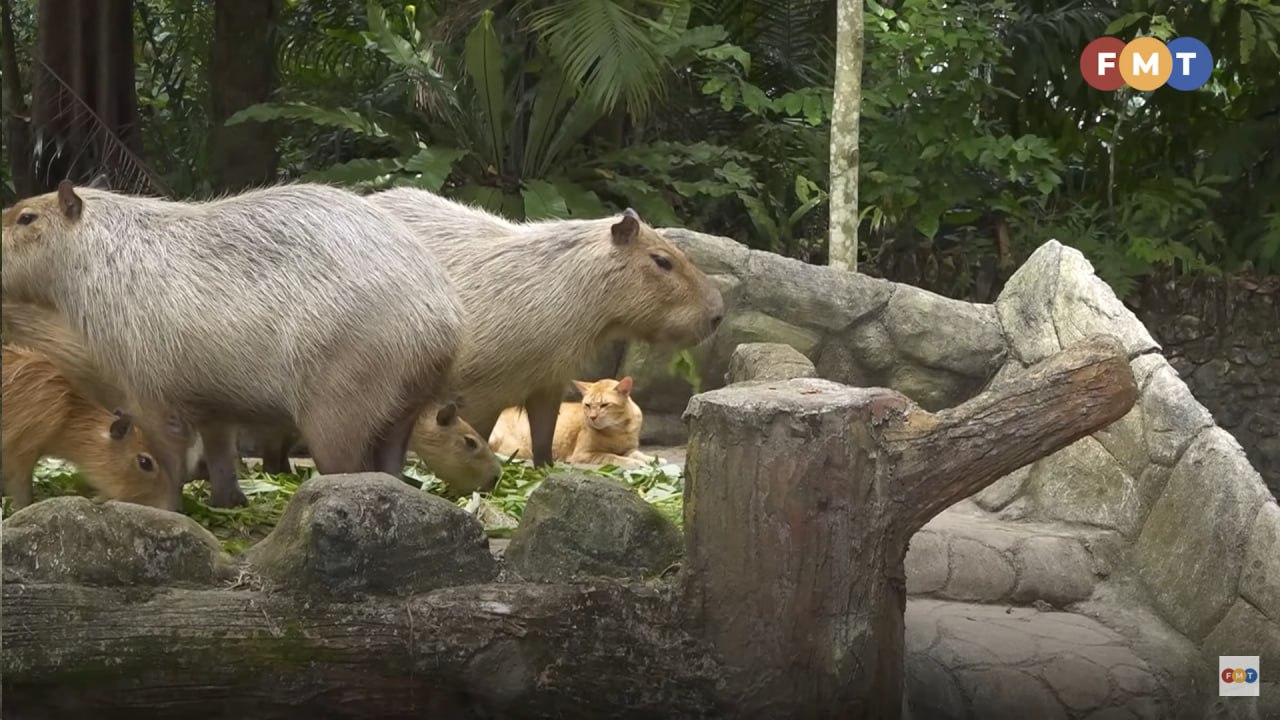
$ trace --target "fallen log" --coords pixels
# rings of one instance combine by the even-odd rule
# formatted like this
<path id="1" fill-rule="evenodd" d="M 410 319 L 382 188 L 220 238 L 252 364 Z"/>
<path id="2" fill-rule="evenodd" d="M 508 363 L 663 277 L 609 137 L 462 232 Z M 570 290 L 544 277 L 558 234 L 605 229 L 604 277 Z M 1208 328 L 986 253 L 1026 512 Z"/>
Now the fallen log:
<path id="1" fill-rule="evenodd" d="M 899 718 L 902 709 L 904 560 L 910 535 L 941 510 L 1000 477 L 1121 418 L 1136 402 L 1136 388 L 1123 348 L 1115 338 L 1096 336 L 951 410 L 930 414 L 890 389 L 857 389 L 814 378 L 741 383 L 696 396 L 687 410 L 691 433 L 686 473 L 684 565 L 675 583 L 588 582 L 575 584 L 487 583 L 435 589 L 402 597 L 370 594 L 349 597 L 238 589 L 106 588 L 14 578 L 3 587 L 3 681 L 5 718 L 578 718 Z M 315 563 L 314 553 L 299 552 L 298 564 Z"/>

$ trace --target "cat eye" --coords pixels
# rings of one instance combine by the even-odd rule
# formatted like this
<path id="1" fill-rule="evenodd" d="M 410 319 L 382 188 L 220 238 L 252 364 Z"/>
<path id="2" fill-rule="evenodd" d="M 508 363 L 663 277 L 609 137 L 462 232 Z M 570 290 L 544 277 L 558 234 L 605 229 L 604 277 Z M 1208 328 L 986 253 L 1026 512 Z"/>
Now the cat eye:
<path id="1" fill-rule="evenodd" d="M 37 219 L 37 214 L 28 212 L 20 214 L 17 220 L 17 224 L 25 226 L 31 224 Z"/>
<path id="2" fill-rule="evenodd" d="M 141 454 L 137 456 L 137 464 L 140 469 L 145 472 L 152 472 L 154 469 L 154 463 L 151 457 Z"/>
<path id="3" fill-rule="evenodd" d="M 468 448 L 472 450 L 478 449 L 479 445 L 477 440 L 470 436 L 465 436 L 464 440 Z"/>
<path id="4" fill-rule="evenodd" d="M 669 271 L 673 269 L 673 265 L 670 259 L 662 255 L 652 254 L 651 257 L 658 266 L 664 270 Z"/>

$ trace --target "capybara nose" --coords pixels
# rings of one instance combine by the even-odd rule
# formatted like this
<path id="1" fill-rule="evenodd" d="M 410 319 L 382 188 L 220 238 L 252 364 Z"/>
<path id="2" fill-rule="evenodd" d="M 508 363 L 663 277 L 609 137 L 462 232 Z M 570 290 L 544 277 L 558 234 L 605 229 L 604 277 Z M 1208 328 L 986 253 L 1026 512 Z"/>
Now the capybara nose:
<path id="1" fill-rule="evenodd" d="M 711 325 L 713 329 L 717 328 L 721 323 L 723 319 L 723 314 L 718 314 L 711 319 Z"/>

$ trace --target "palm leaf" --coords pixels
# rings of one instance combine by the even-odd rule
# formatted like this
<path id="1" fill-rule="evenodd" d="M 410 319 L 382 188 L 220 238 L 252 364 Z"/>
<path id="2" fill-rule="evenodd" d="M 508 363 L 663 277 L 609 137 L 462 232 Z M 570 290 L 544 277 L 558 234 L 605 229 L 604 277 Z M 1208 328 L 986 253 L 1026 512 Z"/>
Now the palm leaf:
<path id="1" fill-rule="evenodd" d="M 493 11 L 485 10 L 466 40 L 465 64 L 476 91 L 477 99 L 485 124 L 488 158 L 501 173 L 504 143 L 506 110 L 506 90 L 502 74 L 502 53 L 499 39 L 493 25 Z"/>
<path id="2" fill-rule="evenodd" d="M 661 26 L 639 13 L 625 8 L 614 0 L 559 0 L 550 6 L 534 11 L 528 24 L 547 44 L 551 54 L 563 68 L 571 83 L 580 88 L 582 96 L 609 113 L 622 101 L 633 116 L 642 117 L 648 113 L 655 99 L 664 95 L 666 62 L 658 42 Z M 671 3 L 656 0 L 646 0 L 647 4 L 661 7 Z"/>

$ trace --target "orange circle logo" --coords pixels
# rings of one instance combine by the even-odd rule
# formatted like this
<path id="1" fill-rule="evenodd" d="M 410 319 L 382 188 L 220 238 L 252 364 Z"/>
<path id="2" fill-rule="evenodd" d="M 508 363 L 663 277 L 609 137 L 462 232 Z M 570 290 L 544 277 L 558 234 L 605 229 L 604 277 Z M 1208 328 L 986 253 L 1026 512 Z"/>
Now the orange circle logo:
<path id="1" fill-rule="evenodd" d="M 1121 75 L 1129 86 L 1139 91 L 1152 91 L 1164 85 L 1173 71 L 1172 56 L 1165 44 L 1158 39 L 1147 37 L 1140 37 L 1126 44 L 1119 56 L 1119 68 Z"/>

